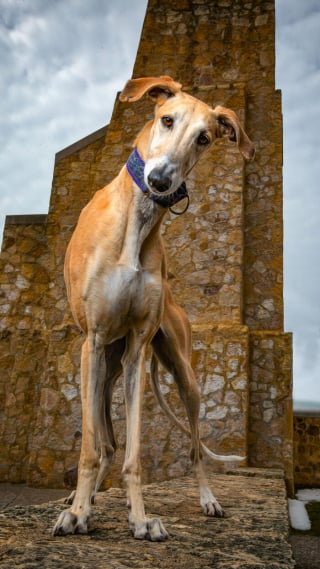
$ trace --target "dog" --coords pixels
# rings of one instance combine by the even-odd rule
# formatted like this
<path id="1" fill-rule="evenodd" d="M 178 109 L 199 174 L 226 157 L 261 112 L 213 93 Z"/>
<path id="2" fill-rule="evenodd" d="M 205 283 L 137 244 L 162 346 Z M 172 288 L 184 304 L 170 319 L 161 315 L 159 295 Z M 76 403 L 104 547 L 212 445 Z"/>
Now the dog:
<path id="1" fill-rule="evenodd" d="M 200 440 L 198 422 L 200 399 L 198 386 L 190 364 L 191 344 L 191 328 L 186 314 L 175 302 L 167 280 L 166 257 L 160 227 L 168 209 L 188 196 L 184 181 L 200 157 L 218 137 L 226 136 L 237 144 L 240 152 L 247 161 L 253 159 L 254 147 L 233 111 L 220 106 L 213 108 L 183 91 L 181 85 L 168 76 L 129 79 L 120 95 L 122 102 L 134 102 L 146 94 L 156 103 L 154 116 L 137 135 L 131 155 L 114 180 L 98 192 L 83 210 L 66 252 L 65 265 L 65 279 L 68 297 L 75 322 L 85 334 L 81 357 L 82 441 L 79 464 L 77 488 L 68 501 L 71 507 L 61 513 L 53 531 L 54 535 L 87 533 L 93 498 L 108 471 L 116 446 L 111 417 L 112 392 L 117 379 L 123 372 L 126 410 L 127 434 L 123 474 L 126 482 L 130 529 L 135 539 L 164 540 L 169 536 L 161 520 L 146 517 L 141 488 L 140 441 L 142 403 L 145 383 L 145 361 L 147 347 L 151 345 L 153 352 L 151 370 L 154 391 L 163 409 L 184 429 L 168 408 L 159 390 L 157 369 L 158 361 L 173 375 L 190 423 L 191 459 L 199 485 L 201 507 L 206 515 L 222 517 L 223 510 L 209 488 L 201 460 L 201 450 L 208 451 Z M 242 457 L 219 457 L 224 460 Z"/>

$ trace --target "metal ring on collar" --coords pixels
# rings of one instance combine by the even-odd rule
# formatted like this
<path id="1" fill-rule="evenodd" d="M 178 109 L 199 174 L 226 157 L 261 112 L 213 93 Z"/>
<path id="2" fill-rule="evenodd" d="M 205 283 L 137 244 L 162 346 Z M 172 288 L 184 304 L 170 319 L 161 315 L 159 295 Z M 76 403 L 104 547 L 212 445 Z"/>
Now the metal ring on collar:
<path id="1" fill-rule="evenodd" d="M 178 216 L 183 214 L 188 210 L 190 201 L 189 196 L 190 195 L 186 195 L 185 199 L 187 200 L 187 203 L 185 207 L 182 211 L 179 212 L 172 209 L 172 207 L 169 207 L 169 211 L 175 215 L 177 215 Z"/>

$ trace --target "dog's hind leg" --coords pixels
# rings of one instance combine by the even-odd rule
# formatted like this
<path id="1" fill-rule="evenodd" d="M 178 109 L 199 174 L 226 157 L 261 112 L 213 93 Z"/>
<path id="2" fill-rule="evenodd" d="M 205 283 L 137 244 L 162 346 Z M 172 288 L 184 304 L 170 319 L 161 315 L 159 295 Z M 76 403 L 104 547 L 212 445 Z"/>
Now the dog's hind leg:
<path id="1" fill-rule="evenodd" d="M 200 494 L 200 504 L 205 514 L 211 516 L 223 517 L 223 510 L 210 490 L 201 459 L 201 447 L 198 424 L 200 405 L 200 392 L 190 363 L 191 349 L 191 328 L 186 315 L 182 309 L 175 304 L 169 293 L 169 302 L 165 302 L 165 312 L 161 326 L 152 341 L 152 347 L 157 357 L 165 368 L 173 375 L 186 410 L 190 426 L 191 448 L 190 456 L 199 486 Z M 157 381 L 155 376 L 156 370 L 153 363 L 153 380 Z"/>
<path id="2" fill-rule="evenodd" d="M 99 426 L 100 448 L 100 465 L 95 487 L 94 494 L 92 498 L 93 500 L 106 476 L 111 465 L 117 446 L 114 434 L 111 413 L 112 397 L 115 384 L 122 372 L 122 368 L 121 359 L 124 353 L 126 344 L 125 338 L 122 338 L 110 344 L 105 346 L 106 372 L 106 378 L 104 390 L 104 408 L 102 409 Z"/>

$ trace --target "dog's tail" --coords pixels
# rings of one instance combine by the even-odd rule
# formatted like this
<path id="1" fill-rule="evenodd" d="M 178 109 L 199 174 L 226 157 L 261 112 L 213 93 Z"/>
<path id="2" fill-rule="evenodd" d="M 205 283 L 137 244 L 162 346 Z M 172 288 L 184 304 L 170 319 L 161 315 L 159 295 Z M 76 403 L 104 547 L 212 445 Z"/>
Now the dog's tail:
<path id="1" fill-rule="evenodd" d="M 158 361 L 155 355 L 153 353 L 151 361 L 151 386 L 154 394 L 161 408 L 171 421 L 181 430 L 185 433 L 191 438 L 191 434 L 189 430 L 176 416 L 167 403 L 164 397 L 160 388 L 159 378 L 158 371 Z M 201 448 L 205 454 L 215 461 L 226 462 L 242 461 L 246 459 L 246 457 L 237 455 L 223 455 L 217 454 L 208 449 L 206 445 L 200 440 L 200 444 Z"/>

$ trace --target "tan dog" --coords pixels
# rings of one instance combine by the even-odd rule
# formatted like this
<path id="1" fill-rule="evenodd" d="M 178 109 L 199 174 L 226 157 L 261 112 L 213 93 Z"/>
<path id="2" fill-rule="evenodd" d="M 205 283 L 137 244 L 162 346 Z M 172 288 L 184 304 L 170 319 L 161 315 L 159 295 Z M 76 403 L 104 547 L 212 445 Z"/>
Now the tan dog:
<path id="1" fill-rule="evenodd" d="M 127 442 L 123 472 L 127 485 L 130 528 L 135 538 L 161 541 L 169 536 L 160 519 L 146 518 L 141 489 L 140 438 L 142 401 L 145 382 L 145 360 L 147 347 L 151 344 L 153 349 L 152 374 L 156 393 L 163 408 L 167 411 L 157 383 L 157 358 L 175 379 L 190 422 L 191 458 L 200 487 L 200 503 L 206 515 L 223 516 L 223 511 L 208 487 L 201 462 L 198 422 L 200 399 L 198 386 L 190 365 L 191 339 L 190 327 L 186 314 L 174 301 L 167 281 L 165 252 L 159 228 L 169 206 L 187 196 L 184 180 L 203 152 L 219 137 L 226 135 L 235 142 L 246 159 L 253 158 L 254 150 L 235 113 L 223 107 L 210 108 L 207 104 L 181 91 L 181 85 L 166 76 L 158 78 L 144 78 L 128 81 L 120 96 L 121 101 L 136 101 L 146 93 L 156 102 L 154 119 L 146 124 L 136 138 L 134 151 L 118 175 L 108 186 L 97 192 L 82 212 L 67 251 L 65 263 L 65 277 L 68 295 L 75 320 L 86 336 L 82 349 L 81 370 L 82 420 L 82 441 L 77 489 L 69 498 L 70 508 L 62 512 L 54 528 L 54 535 L 86 532 L 91 510 L 92 498 L 106 474 L 116 448 L 111 419 L 112 392 L 116 380 L 123 371 L 127 422 Z"/>

